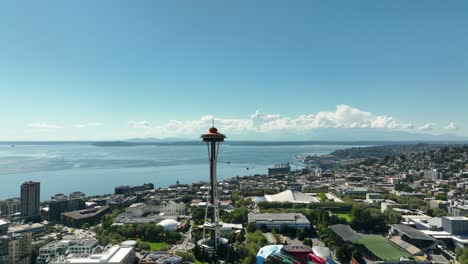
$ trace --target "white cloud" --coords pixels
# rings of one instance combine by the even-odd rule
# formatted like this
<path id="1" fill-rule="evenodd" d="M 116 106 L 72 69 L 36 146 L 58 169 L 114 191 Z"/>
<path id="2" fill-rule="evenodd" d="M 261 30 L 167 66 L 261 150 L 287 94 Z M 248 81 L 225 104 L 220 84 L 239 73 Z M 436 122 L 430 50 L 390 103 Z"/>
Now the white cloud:
<path id="1" fill-rule="evenodd" d="M 454 122 L 450 122 L 444 129 L 449 130 L 457 130 L 458 128 L 456 124 Z"/>
<path id="2" fill-rule="evenodd" d="M 56 129 L 63 128 L 63 126 L 49 124 L 44 122 L 36 122 L 38 123 L 33 123 L 27 124 L 27 126 L 32 128 L 47 129 Z"/>
<path id="3" fill-rule="evenodd" d="M 434 126 L 434 123 L 426 123 L 425 125 L 418 127 L 418 130 L 426 131 L 431 130 L 433 130 Z"/>
<path id="4" fill-rule="evenodd" d="M 102 126 L 103 124 L 99 122 L 89 122 L 91 123 L 77 124 L 76 124 L 72 126 L 76 128 L 80 128 L 97 127 Z"/>
<path id="5" fill-rule="evenodd" d="M 384 116 L 378 116 L 368 112 L 346 105 L 337 105 L 335 112 L 319 112 L 315 114 L 303 115 L 298 118 L 290 120 L 296 126 L 294 127 L 311 129 L 322 128 L 364 128 L 387 129 L 411 129 L 412 125 L 395 121 L 392 117 Z"/>
<path id="6" fill-rule="evenodd" d="M 377 115 L 346 105 L 338 105 L 334 111 L 328 112 L 323 111 L 312 114 L 306 114 L 295 118 L 283 117 L 278 114 L 268 114 L 258 110 L 248 118 L 242 119 L 229 119 L 210 116 L 204 116 L 197 120 L 179 121 L 181 120 L 172 120 L 165 124 L 153 127 L 148 127 L 155 136 L 162 137 L 194 136 L 204 131 L 210 126 L 214 117 L 216 127 L 223 131 L 229 131 L 230 134 L 237 134 L 253 132 L 263 133 L 276 132 L 301 132 L 324 128 L 341 128 L 354 129 L 358 128 L 373 129 L 398 130 L 405 130 L 414 129 L 413 124 L 399 122 L 391 117 L 383 115 Z"/>
<path id="7" fill-rule="evenodd" d="M 128 124 L 129 125 L 135 128 L 144 128 L 149 127 L 150 123 L 149 121 L 144 120 L 142 121 L 129 121 Z"/>

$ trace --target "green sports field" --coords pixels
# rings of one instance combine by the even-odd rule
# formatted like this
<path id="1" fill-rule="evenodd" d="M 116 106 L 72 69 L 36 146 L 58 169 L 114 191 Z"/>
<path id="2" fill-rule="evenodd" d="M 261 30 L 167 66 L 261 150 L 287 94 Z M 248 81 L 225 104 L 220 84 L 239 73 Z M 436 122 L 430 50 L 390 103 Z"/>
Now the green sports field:
<path id="1" fill-rule="evenodd" d="M 411 255 L 402 249 L 399 248 L 391 242 L 385 238 L 381 236 L 377 235 L 368 235 L 363 238 L 358 240 L 354 240 L 353 243 L 357 244 L 361 244 L 363 245 L 376 256 L 383 260 L 397 260 L 401 257 L 410 257 Z"/>

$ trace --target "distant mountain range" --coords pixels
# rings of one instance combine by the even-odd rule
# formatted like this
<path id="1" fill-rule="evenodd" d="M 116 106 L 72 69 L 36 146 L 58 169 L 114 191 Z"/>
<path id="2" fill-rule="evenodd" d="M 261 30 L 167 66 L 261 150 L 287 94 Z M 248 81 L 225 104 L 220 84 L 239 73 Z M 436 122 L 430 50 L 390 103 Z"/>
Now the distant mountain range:
<path id="1" fill-rule="evenodd" d="M 460 136 L 449 134 L 436 135 L 425 133 L 416 133 L 401 131 L 394 131 L 370 129 L 320 129 L 305 133 L 250 133 L 247 135 L 228 135 L 227 141 L 278 141 L 284 142 L 299 141 L 322 141 L 333 142 L 354 141 L 352 142 L 361 141 L 439 141 L 437 142 L 446 141 L 468 141 L 468 137 Z M 163 138 L 165 139 L 149 137 L 150 138 L 137 138 L 122 140 L 126 142 L 137 143 L 165 143 L 178 142 L 199 141 L 199 138 Z"/>
<path id="2" fill-rule="evenodd" d="M 382 141 L 468 141 L 468 137 L 449 134 L 436 135 L 425 133 L 417 133 L 401 131 L 375 130 L 376 129 L 319 129 L 321 130 L 316 130 L 307 135 L 315 140 L 330 140 L 353 141 L 366 141 L 370 140 L 375 141 L 375 140 Z"/>
<path id="3" fill-rule="evenodd" d="M 136 143 L 140 143 L 145 142 L 143 143 L 161 142 L 177 142 L 190 141 L 194 141 L 192 140 L 185 139 L 179 138 L 163 138 L 165 139 L 150 137 L 146 137 L 148 138 L 134 138 L 123 140 L 123 141 L 127 142 Z"/>
<path id="4" fill-rule="evenodd" d="M 254 134 L 252 138 L 261 138 L 264 140 L 248 140 L 243 137 L 239 136 L 240 140 L 227 138 L 225 144 L 241 146 L 247 145 L 254 146 L 263 146 L 300 145 L 381 145 L 404 144 L 429 143 L 441 143 L 439 144 L 449 143 L 468 144 L 468 137 L 462 137 L 448 134 L 440 135 L 435 135 L 420 133 L 413 133 L 398 131 L 384 131 L 364 129 L 321 129 L 308 134 L 286 135 L 275 135 L 269 134 L 268 136 L 260 137 Z M 150 138 L 135 138 L 121 141 L 115 141 L 97 142 L 93 145 L 100 146 L 131 146 L 154 145 L 158 146 L 171 145 L 202 145 L 201 139 L 184 139 L 172 138 L 168 139 Z"/>
<path id="5" fill-rule="evenodd" d="M 449 134 L 435 135 L 424 133 L 415 133 L 400 131 L 395 131 L 368 129 L 321 129 L 306 133 L 287 133 L 249 133 L 249 137 L 246 135 L 227 135 L 226 144 L 231 145 L 259 145 L 257 146 L 273 145 L 373 145 L 406 144 L 423 143 L 453 143 L 468 144 L 468 137 Z M 148 137 L 144 138 L 135 138 L 113 141 L 14 141 L 0 141 L 0 145 L 12 145 L 39 144 L 43 145 L 52 144 L 89 144 L 97 146 L 130 146 L 153 145 L 198 145 L 203 144 L 199 138 L 161 138 Z"/>

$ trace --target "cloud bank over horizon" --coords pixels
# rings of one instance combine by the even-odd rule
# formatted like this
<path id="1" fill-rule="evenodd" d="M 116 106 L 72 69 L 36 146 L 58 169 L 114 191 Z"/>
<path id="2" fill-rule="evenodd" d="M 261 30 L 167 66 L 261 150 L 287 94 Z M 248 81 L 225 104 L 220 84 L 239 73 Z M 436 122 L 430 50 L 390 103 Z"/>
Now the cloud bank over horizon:
<path id="1" fill-rule="evenodd" d="M 290 117 L 275 113 L 268 113 L 258 110 L 244 118 L 228 118 L 212 115 L 207 115 L 189 120 L 171 120 L 164 122 L 159 122 L 145 118 L 134 119 L 129 121 L 116 119 L 113 123 L 109 121 L 103 122 L 71 122 L 67 124 L 63 122 L 32 122 L 25 125 L 27 127 L 26 134 L 19 133 L 14 137 L 26 140 L 36 139 L 47 140 L 65 139 L 78 140 L 123 140 L 131 138 L 188 139 L 195 139 L 215 122 L 215 126 L 232 139 L 244 140 L 248 139 L 255 140 L 338 140 L 342 139 L 363 140 L 375 139 L 390 140 L 395 140 L 407 138 L 416 139 L 424 139 L 424 135 L 429 136 L 449 135 L 451 139 L 462 135 L 458 125 L 454 122 L 442 124 L 430 122 L 415 124 L 407 120 L 401 120 L 388 115 L 377 114 L 344 104 L 338 104 L 333 111 L 322 111 Z"/>
<path id="2" fill-rule="evenodd" d="M 195 120 L 173 120 L 161 125 L 150 126 L 149 123 L 145 126 L 137 126 L 133 123 L 128 122 L 130 126 L 145 129 L 148 136 L 163 138 L 179 137 L 180 138 L 194 137 L 204 131 L 212 125 L 213 119 L 216 127 L 222 131 L 228 131 L 229 134 L 238 136 L 248 134 L 264 135 L 271 134 L 281 135 L 288 134 L 303 134 L 322 129 L 354 129 L 388 131 L 428 131 L 436 130 L 435 123 L 430 123 L 424 124 L 417 127 L 411 123 L 399 121 L 392 117 L 384 115 L 378 115 L 344 104 L 336 105 L 335 111 L 322 111 L 311 114 L 304 114 L 294 118 L 281 116 L 280 114 L 269 114 L 257 109 L 249 118 L 224 118 L 211 115 L 207 115 Z M 446 130 L 454 130 L 458 128 L 453 121 L 443 128 Z"/>

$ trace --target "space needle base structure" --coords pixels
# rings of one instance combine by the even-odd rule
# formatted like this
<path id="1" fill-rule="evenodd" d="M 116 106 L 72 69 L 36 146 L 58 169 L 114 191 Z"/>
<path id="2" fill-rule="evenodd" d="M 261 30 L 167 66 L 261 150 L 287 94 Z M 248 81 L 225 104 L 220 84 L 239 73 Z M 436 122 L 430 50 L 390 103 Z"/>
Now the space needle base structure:
<path id="1" fill-rule="evenodd" d="M 207 250 L 216 254 L 219 244 L 223 244 L 227 243 L 227 239 L 221 238 L 220 235 L 219 210 L 219 202 L 217 186 L 217 161 L 220 143 L 227 137 L 219 132 L 213 125 L 206 134 L 201 135 L 202 140 L 207 144 L 210 169 L 210 187 L 209 196 L 205 213 L 205 221 L 203 227 L 203 238 L 196 243 Z M 210 233 L 210 237 L 205 237 L 206 233 Z"/>

